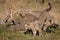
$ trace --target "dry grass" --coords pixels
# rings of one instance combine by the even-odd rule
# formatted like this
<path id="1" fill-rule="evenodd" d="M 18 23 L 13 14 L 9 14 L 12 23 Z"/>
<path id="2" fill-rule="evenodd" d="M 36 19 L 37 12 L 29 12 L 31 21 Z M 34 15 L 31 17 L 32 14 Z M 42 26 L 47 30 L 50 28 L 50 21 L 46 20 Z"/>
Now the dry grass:
<path id="1" fill-rule="evenodd" d="M 3 19 L 5 17 L 3 16 L 4 14 L 4 11 L 11 9 L 9 8 L 22 9 L 32 9 L 41 10 L 44 6 L 44 8 L 47 7 L 47 3 L 50 2 L 52 3 L 52 7 L 53 7 L 51 11 L 50 12 L 51 16 L 52 14 L 53 16 L 56 20 L 57 24 L 60 24 L 60 0 L 52 0 L 48 1 L 50 0 L 45 0 L 45 4 L 41 4 L 37 3 L 33 0 L 29 1 L 31 2 L 26 2 L 26 0 L 17 0 L 11 1 L 13 0 L 8 0 L 4 2 L 3 2 L 0 0 L 1 1 L 0 4 L 0 19 Z M 22 33 L 24 32 L 14 31 L 13 32 L 8 30 L 5 28 L 1 28 L 2 27 L 4 26 L 0 26 L 0 35 L 0 40 L 60 40 L 60 29 L 49 29 L 52 30 L 56 33 L 50 32 L 52 33 L 46 33 L 46 35 L 41 36 L 43 37 L 38 37 L 32 38 L 31 34 L 29 35 L 27 35 L 29 34 L 25 35 Z M 2 14 L 2 13 L 3 13 L 3 14 Z"/>
<path id="2" fill-rule="evenodd" d="M 5 0 L 1 1 L 3 3 L 0 3 L 0 20 L 2 16 L 4 18 L 2 14 L 1 16 L 2 12 L 4 15 L 4 13 L 6 10 L 10 10 L 11 8 L 20 9 L 26 9 L 24 10 L 29 9 L 42 10 L 40 9 L 44 8 L 42 9 L 47 8 L 47 4 L 49 1 L 52 5 L 52 10 L 50 12 L 51 16 L 52 14 L 56 20 L 57 24 L 60 24 L 60 20 L 59 22 L 60 18 L 59 19 L 60 14 L 60 6 L 59 8 L 60 4 L 60 0 L 55 0 L 51 1 L 53 0 L 48 1 L 50 0 L 45 0 L 45 3 L 43 4 L 41 4 L 37 2 L 34 0 L 27 0 L 29 1 L 25 0 Z M 5 1 L 5 2 L 4 3 L 4 1 Z"/>

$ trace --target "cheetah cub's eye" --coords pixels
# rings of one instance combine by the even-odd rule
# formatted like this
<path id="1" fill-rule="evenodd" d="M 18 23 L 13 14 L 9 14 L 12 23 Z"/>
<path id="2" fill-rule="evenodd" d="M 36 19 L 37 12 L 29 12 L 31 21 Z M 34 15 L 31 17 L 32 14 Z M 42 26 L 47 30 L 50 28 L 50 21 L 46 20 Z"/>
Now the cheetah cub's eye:
<path id="1" fill-rule="evenodd" d="M 31 24 L 26 24 L 29 25 Z"/>
<path id="2" fill-rule="evenodd" d="M 26 23 L 28 24 L 23 25 L 25 26 L 29 26 L 31 24 Z"/>

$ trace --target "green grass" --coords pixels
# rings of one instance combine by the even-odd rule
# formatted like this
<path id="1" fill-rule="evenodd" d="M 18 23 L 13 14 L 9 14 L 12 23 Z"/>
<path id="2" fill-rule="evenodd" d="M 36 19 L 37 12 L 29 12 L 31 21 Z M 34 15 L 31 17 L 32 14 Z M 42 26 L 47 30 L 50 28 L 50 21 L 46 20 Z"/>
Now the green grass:
<path id="1" fill-rule="evenodd" d="M 55 32 L 56 33 L 50 32 L 52 33 L 43 32 L 46 34 L 44 34 L 40 37 L 41 36 L 37 36 L 33 38 L 32 39 L 32 34 L 26 34 L 25 36 L 24 32 L 20 31 L 13 31 L 9 30 L 4 27 L 5 28 L 0 28 L 0 40 L 60 40 L 60 28 L 55 29 L 53 28 L 48 29 L 51 30 Z"/>

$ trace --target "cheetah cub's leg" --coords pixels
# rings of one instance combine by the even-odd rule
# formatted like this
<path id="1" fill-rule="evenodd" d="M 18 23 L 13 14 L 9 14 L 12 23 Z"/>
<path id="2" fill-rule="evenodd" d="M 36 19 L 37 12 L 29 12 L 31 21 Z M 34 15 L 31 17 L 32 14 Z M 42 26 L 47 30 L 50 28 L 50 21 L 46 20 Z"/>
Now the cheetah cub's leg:
<path id="1" fill-rule="evenodd" d="M 32 30 L 33 32 L 33 39 L 36 35 L 37 31 L 36 30 Z"/>

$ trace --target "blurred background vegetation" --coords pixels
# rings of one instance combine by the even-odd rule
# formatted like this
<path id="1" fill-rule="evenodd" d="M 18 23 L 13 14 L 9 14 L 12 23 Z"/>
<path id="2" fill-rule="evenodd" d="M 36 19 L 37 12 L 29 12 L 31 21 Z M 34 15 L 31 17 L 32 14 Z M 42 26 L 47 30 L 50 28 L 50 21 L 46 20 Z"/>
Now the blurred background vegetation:
<path id="1" fill-rule="evenodd" d="M 36 0 L 0 0 L 0 13 L 2 17 L 2 13 L 3 15 L 5 11 L 11 9 L 11 8 L 20 9 L 32 9 L 41 10 L 45 8 L 47 8 L 47 4 L 50 2 L 52 4 L 52 8 L 50 12 L 49 11 L 50 15 L 54 16 L 55 19 L 58 19 L 56 20 L 57 24 L 60 24 L 60 16 L 59 18 L 60 14 L 60 0 L 44 0 L 44 4 L 43 5 L 40 1 L 39 3 L 39 0 L 36 2 Z"/>
<path id="2" fill-rule="evenodd" d="M 0 0 L 0 19 L 2 17 L 3 19 L 3 16 L 2 16 L 6 10 L 8 10 L 12 8 L 19 9 L 33 9 L 40 10 L 46 8 L 47 8 L 47 3 L 49 3 L 49 1 L 52 5 L 52 10 L 49 12 L 51 16 L 52 15 L 56 20 L 57 24 L 59 24 L 60 26 L 60 0 L 44 0 L 44 4 L 39 3 L 41 2 L 36 2 L 36 0 Z M 55 29 L 53 28 L 48 30 L 51 30 L 55 32 L 56 33 L 50 32 L 52 33 L 46 33 L 46 35 L 41 36 L 43 37 L 38 37 L 32 38 L 32 36 L 28 34 L 25 35 L 21 32 L 17 31 L 13 31 L 7 30 L 9 29 L 4 26 L 4 25 L 0 25 L 0 40 L 60 40 L 60 29 L 59 28 Z"/>

